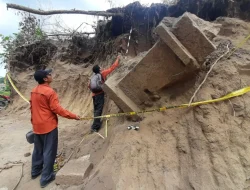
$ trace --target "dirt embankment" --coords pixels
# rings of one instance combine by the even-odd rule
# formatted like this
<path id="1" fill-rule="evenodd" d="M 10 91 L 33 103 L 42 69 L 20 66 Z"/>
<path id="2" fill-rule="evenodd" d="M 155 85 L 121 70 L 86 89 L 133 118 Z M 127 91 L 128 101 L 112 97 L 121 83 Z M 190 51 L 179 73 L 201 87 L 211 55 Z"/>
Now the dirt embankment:
<path id="1" fill-rule="evenodd" d="M 140 131 L 127 131 L 127 123 L 113 125 L 108 148 L 104 146 L 101 150 L 106 149 L 103 159 L 99 162 L 94 170 L 93 175 L 85 185 L 85 189 L 97 189 L 101 188 L 105 185 L 107 189 L 249 189 L 250 162 L 249 158 L 250 154 L 249 144 L 250 130 L 248 126 L 250 121 L 249 112 L 250 95 L 246 95 L 222 102 L 214 104 L 198 106 L 194 108 L 170 110 L 166 112 L 162 113 L 145 114 L 144 120 L 139 123 Z M 218 63 L 195 98 L 195 101 L 211 99 L 220 97 L 233 91 L 248 86 L 248 82 L 250 77 L 249 68 L 250 63 L 249 42 L 247 42 L 242 49 L 237 50 L 229 59 L 225 58 Z M 218 50 L 211 55 L 212 60 L 226 51 L 226 46 L 231 44 L 230 38 L 234 43 L 241 41 L 248 33 L 250 24 L 236 19 L 220 18 L 215 22 L 222 24 L 222 29 L 219 35 L 214 38 L 214 43 L 219 45 Z M 208 70 L 205 69 L 194 78 L 171 87 L 160 92 L 161 100 L 155 103 L 155 106 L 170 105 L 177 105 L 188 102 Z M 93 153 L 91 158 L 94 158 L 97 153 Z"/>
<path id="2" fill-rule="evenodd" d="M 122 118 L 112 118 L 109 122 L 109 137 L 104 140 L 96 135 L 91 135 L 86 138 L 72 158 L 78 158 L 84 155 L 91 154 L 90 160 L 95 165 L 90 175 L 83 185 L 76 187 L 69 187 L 52 185 L 47 188 L 51 189 L 159 189 L 250 189 L 250 151 L 249 147 L 250 131 L 250 117 L 249 112 L 250 94 L 245 94 L 244 96 L 213 104 L 199 106 L 188 109 L 175 109 L 160 113 L 145 114 L 142 121 L 136 124 L 140 126 L 140 131 L 127 130 L 127 126 L 132 123 Z M 30 180 L 30 159 L 21 157 L 27 151 L 31 152 L 32 146 L 22 144 L 26 131 L 30 129 L 28 105 L 21 98 L 14 94 L 13 102 L 5 112 L 1 112 L 2 127 L 0 129 L 6 136 L 0 140 L 3 155 L 2 166 L 7 161 L 25 161 L 24 176 L 18 189 L 38 189 L 39 182 Z M 250 77 L 250 42 L 247 42 L 242 49 L 238 49 L 229 59 L 224 58 L 216 65 L 194 100 L 198 101 L 216 98 L 249 85 Z M 48 66 L 54 68 L 54 81 L 52 86 L 58 93 L 63 106 L 72 111 L 83 116 L 92 115 L 92 98 L 87 86 L 91 68 L 84 65 L 70 65 L 57 59 L 52 59 Z M 204 67 L 201 72 L 189 80 L 161 90 L 159 94 L 162 98 L 154 103 L 155 107 L 166 105 L 177 105 L 188 102 L 203 78 L 212 62 L 208 62 Z M 226 44 L 235 45 L 249 33 L 250 24 L 237 19 L 221 18 L 214 22 L 222 24 L 219 35 L 213 38 L 213 42 L 220 47 L 211 55 L 212 61 L 226 50 Z M 89 129 L 91 121 L 71 121 L 60 118 L 59 128 L 60 128 L 59 152 L 64 152 L 66 159 Z M 36 85 L 33 79 L 33 70 L 26 68 L 14 73 L 14 79 L 21 92 L 28 98 L 31 89 Z M 17 169 L 15 168 L 0 172 L 1 179 L 7 179 L 18 180 Z M 107 99 L 104 113 L 116 113 L 120 111 L 113 102 Z M 114 60 L 110 58 L 104 62 L 98 62 L 106 66 Z M 9 186 L 13 185 L 0 180 L 0 185 Z M 122 64 L 126 64 L 126 59 L 123 59 Z M 103 128 L 100 133 L 105 133 Z M 26 148 L 18 148 L 20 145 Z"/>

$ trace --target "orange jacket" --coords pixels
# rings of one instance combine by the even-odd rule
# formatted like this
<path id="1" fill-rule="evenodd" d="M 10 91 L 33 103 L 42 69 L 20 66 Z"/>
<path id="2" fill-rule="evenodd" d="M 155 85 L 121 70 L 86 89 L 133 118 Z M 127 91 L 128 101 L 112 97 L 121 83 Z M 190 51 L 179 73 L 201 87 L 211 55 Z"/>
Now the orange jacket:
<path id="1" fill-rule="evenodd" d="M 76 115 L 62 108 L 59 103 L 58 97 L 56 93 L 49 85 L 45 84 L 41 84 L 34 88 L 31 93 L 30 105 L 31 113 L 31 122 L 33 126 L 33 132 L 36 134 L 45 134 L 50 132 L 57 127 L 58 123 L 58 121 L 57 114 L 63 117 L 70 119 L 76 119 L 77 117 Z"/>
<path id="2" fill-rule="evenodd" d="M 102 78 L 104 79 L 104 83 L 106 80 L 108 75 L 113 71 L 119 66 L 119 59 L 116 59 L 116 60 L 111 67 L 102 71 L 101 72 Z M 92 93 L 92 96 L 98 95 L 99 94 L 104 93 L 103 90 L 102 92 L 94 93 Z"/>

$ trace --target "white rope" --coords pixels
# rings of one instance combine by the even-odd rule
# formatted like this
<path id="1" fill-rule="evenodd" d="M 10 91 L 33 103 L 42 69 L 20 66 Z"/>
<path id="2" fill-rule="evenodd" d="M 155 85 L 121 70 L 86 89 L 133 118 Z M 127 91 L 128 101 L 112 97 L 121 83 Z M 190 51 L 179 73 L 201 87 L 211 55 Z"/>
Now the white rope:
<path id="1" fill-rule="evenodd" d="M 126 53 L 127 55 L 129 48 L 130 42 L 132 31 L 132 26 L 131 28 L 128 41 Z"/>
<path id="2" fill-rule="evenodd" d="M 229 43 L 227 46 L 227 51 L 216 60 L 210 68 L 204 79 L 198 87 L 195 92 L 191 98 L 189 102 L 189 106 L 190 106 L 193 100 L 200 89 L 201 87 L 205 82 L 208 77 L 208 76 L 212 70 L 215 65 L 217 64 L 219 60 L 223 58 L 224 56 L 228 54 L 230 50 L 229 47 Z"/>

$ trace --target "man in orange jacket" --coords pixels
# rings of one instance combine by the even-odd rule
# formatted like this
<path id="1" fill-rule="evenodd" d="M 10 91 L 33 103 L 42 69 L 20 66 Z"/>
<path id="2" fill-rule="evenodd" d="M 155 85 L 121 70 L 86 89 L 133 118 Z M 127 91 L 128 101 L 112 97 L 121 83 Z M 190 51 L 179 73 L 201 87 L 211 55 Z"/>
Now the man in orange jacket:
<path id="1" fill-rule="evenodd" d="M 80 117 L 66 110 L 60 106 L 57 94 L 50 86 L 51 81 L 52 83 L 52 78 L 51 74 L 52 70 L 39 70 L 35 72 L 34 77 L 38 84 L 31 92 L 30 106 L 31 112 L 31 122 L 33 126 L 34 138 L 34 148 L 32 156 L 32 167 L 31 176 L 33 180 L 41 174 L 40 184 L 43 189 L 46 186 L 55 179 L 55 175 L 53 171 L 53 167 L 55 160 L 57 152 L 58 140 L 58 119 L 57 114 L 61 116 L 69 119 L 73 119 L 80 120 Z"/>
<path id="2" fill-rule="evenodd" d="M 104 92 L 102 89 L 100 92 L 96 93 L 92 93 L 94 110 L 94 117 L 97 117 L 102 115 L 102 112 L 104 104 Z M 102 79 L 102 83 L 104 83 L 105 82 L 108 75 L 116 69 L 119 65 L 120 56 L 118 56 L 116 60 L 110 68 L 103 70 L 97 65 L 94 66 L 92 70 L 93 70 L 94 74 L 101 74 Z M 99 117 L 98 119 L 94 119 L 94 121 L 91 127 L 91 132 L 98 132 L 101 127 L 101 120 Z"/>

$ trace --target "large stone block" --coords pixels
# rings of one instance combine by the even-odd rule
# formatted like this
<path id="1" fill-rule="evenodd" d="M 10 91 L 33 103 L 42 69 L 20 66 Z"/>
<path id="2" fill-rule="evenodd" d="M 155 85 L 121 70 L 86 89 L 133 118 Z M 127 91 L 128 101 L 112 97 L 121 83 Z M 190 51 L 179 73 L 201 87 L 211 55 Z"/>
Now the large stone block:
<path id="1" fill-rule="evenodd" d="M 190 17 L 192 17 L 190 13 L 184 13 L 179 19 L 173 26 L 173 33 L 182 44 L 192 55 L 201 65 L 204 62 L 206 57 L 216 49 L 216 48 L 212 43 L 200 29 L 193 19 Z"/>
<path id="2" fill-rule="evenodd" d="M 162 41 L 159 41 L 154 45 L 140 62 L 136 64 L 132 70 L 119 82 L 119 87 L 124 93 L 127 96 L 137 105 L 145 104 L 143 103 L 150 101 L 149 97 L 147 92 L 155 92 L 163 87 L 168 85 L 181 79 L 190 71 L 190 68 L 185 66 L 183 63 L 167 44 Z"/>
<path id="3" fill-rule="evenodd" d="M 88 155 L 79 158 L 75 160 L 71 160 L 67 163 L 65 164 L 63 168 L 60 169 L 56 176 L 56 184 L 65 185 L 79 185 L 83 183 L 85 178 L 89 176 L 90 173 L 93 168 L 93 164 L 89 161 L 90 155 Z"/>
<path id="4" fill-rule="evenodd" d="M 103 87 L 103 89 L 116 104 L 117 106 L 125 112 L 138 111 L 139 109 L 135 103 L 129 98 L 125 95 L 123 91 L 120 89 L 118 85 L 121 79 L 121 74 L 119 73 L 115 73 L 113 76 L 106 81 Z"/>
<path id="5" fill-rule="evenodd" d="M 221 24 L 214 23 L 207 21 L 204 20 L 198 17 L 194 14 L 190 13 L 187 13 L 191 19 L 195 22 L 198 27 L 205 35 L 209 40 L 211 40 L 218 35 L 222 26 Z"/>
<path id="6" fill-rule="evenodd" d="M 124 111 L 135 111 L 153 105 L 151 101 L 154 101 L 153 97 L 161 88 L 169 86 L 179 81 L 184 80 L 194 74 L 199 69 L 201 64 L 205 61 L 206 57 L 216 49 L 216 48 L 199 27 L 203 28 L 209 28 L 210 24 L 203 22 L 189 13 L 186 13 L 178 19 L 167 17 L 158 25 L 155 31 L 160 36 L 160 40 L 143 56 L 141 60 L 132 65 L 128 72 L 118 73 L 110 78 L 106 83 L 104 90 L 117 105 Z"/>
<path id="7" fill-rule="evenodd" d="M 173 24 L 176 22 L 177 18 L 173 17 L 164 17 L 161 22 L 162 23 L 167 27 L 172 28 Z"/>
<path id="8" fill-rule="evenodd" d="M 184 64 L 190 67 L 197 68 L 199 68 L 199 66 L 196 60 L 195 59 L 181 43 L 174 35 L 170 30 L 164 23 L 160 23 L 155 30 L 160 37 L 172 50 L 181 60 Z"/>

